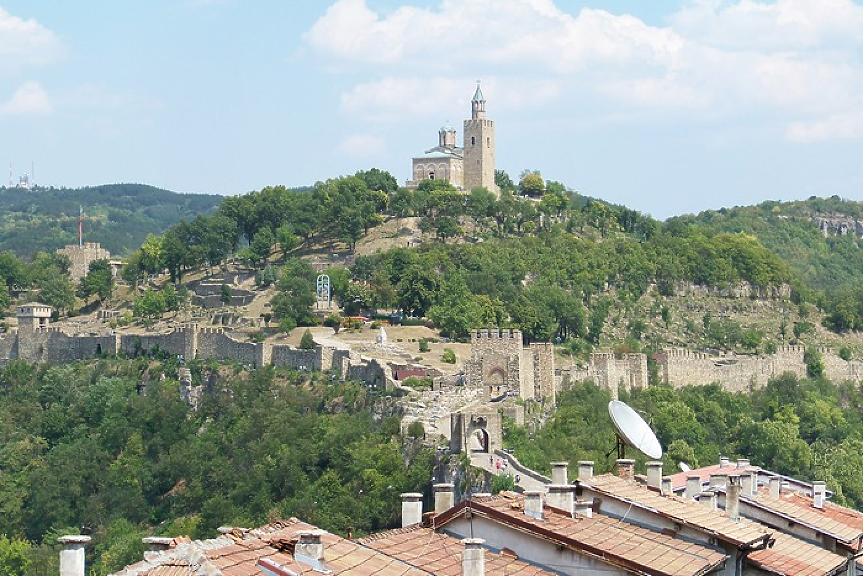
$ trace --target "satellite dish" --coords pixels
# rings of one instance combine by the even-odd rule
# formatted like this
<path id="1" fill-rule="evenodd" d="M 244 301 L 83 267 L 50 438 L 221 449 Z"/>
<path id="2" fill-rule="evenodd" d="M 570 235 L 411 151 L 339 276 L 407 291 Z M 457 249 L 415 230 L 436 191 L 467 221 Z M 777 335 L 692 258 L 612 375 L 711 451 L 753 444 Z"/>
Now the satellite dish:
<path id="1" fill-rule="evenodd" d="M 625 445 L 629 445 L 643 453 L 650 458 L 657 460 L 661 458 L 663 453 L 660 443 L 648 424 L 628 405 L 618 400 L 612 400 L 608 406 L 609 413 L 617 432 L 618 442 L 618 453 L 620 458 L 625 457 Z"/>
<path id="2" fill-rule="evenodd" d="M 691 467 L 685 462 L 681 461 L 680 463 L 679 461 L 679 467 L 682 472 L 687 472 L 691 471 Z"/>

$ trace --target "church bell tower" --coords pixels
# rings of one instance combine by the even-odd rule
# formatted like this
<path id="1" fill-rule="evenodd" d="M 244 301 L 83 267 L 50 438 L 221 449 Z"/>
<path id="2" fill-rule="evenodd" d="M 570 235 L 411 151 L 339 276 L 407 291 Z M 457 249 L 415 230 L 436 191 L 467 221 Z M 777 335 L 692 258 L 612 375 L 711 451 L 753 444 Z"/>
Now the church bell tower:
<path id="1" fill-rule="evenodd" d="M 468 191 L 475 187 L 483 186 L 495 193 L 500 193 L 494 181 L 495 163 L 495 143 L 494 124 L 492 120 L 486 118 L 486 103 L 478 80 L 476 91 L 471 101 L 471 118 L 464 121 L 464 143 L 463 152 L 464 174 L 464 188 Z"/>

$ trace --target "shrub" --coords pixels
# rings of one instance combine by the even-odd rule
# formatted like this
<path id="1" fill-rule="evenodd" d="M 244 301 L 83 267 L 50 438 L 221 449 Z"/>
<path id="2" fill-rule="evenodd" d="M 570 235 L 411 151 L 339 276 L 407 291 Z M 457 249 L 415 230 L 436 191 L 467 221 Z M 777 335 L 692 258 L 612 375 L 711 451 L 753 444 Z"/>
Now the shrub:
<path id="1" fill-rule="evenodd" d="M 455 352 L 450 348 L 445 348 L 442 357 L 442 361 L 446 363 L 452 364 L 456 364 L 457 358 Z"/>
<path id="2" fill-rule="evenodd" d="M 428 342 L 426 339 L 423 338 L 419 340 L 419 352 L 423 353 L 428 352 L 430 350 Z"/>
<path id="3" fill-rule="evenodd" d="M 851 361 L 852 353 L 850 348 L 846 346 L 843 346 L 839 349 L 838 354 L 841 359 L 847 361 Z"/>
<path id="4" fill-rule="evenodd" d="M 305 350 L 311 350 L 315 348 L 315 344 L 312 333 L 309 329 L 306 329 L 303 334 L 300 341 L 299 348 Z"/>
<path id="5" fill-rule="evenodd" d="M 407 436 L 413 438 L 420 439 L 425 437 L 425 430 L 423 425 L 421 421 L 415 420 L 408 426 L 407 431 Z"/>

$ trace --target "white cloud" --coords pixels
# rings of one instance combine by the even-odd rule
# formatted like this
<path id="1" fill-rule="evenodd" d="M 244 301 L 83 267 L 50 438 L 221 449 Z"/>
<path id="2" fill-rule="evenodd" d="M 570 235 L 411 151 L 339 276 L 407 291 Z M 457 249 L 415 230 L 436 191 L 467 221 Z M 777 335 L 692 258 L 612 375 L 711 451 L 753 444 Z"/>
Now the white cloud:
<path id="1" fill-rule="evenodd" d="M 807 143 L 838 139 L 855 139 L 863 137 L 863 112 L 858 111 L 829 117 L 822 120 L 811 122 L 795 122 L 790 125 L 786 133 L 788 139 L 794 142 Z"/>
<path id="2" fill-rule="evenodd" d="M 464 103 L 466 86 L 477 74 L 491 76 L 489 91 L 498 110 L 568 103 L 574 93 L 585 103 L 582 114 L 612 109 L 610 116 L 685 114 L 689 117 L 718 121 L 724 118 L 764 117 L 766 130 L 784 125 L 786 137 L 800 140 L 801 127 L 832 126 L 835 118 L 849 117 L 863 106 L 863 7 L 850 0 L 775 0 L 694 0 L 668 18 L 669 26 L 652 26 L 631 15 L 586 8 L 572 15 L 550 0 L 441 0 L 431 7 L 403 6 L 387 13 L 377 13 L 363 0 L 337 0 L 304 36 L 307 43 L 319 56 L 379 77 L 347 89 L 342 96 L 342 110 L 368 119 L 398 119 L 409 113 L 438 116 Z M 822 127 L 823 134 L 840 134 L 838 130 Z"/>
<path id="3" fill-rule="evenodd" d="M 52 110 L 52 105 L 50 99 L 44 89 L 38 83 L 30 81 L 20 86 L 14 93 L 8 101 L 0 105 L 0 115 L 5 116 L 32 115 L 41 115 L 50 113 Z"/>
<path id="4" fill-rule="evenodd" d="M 354 134 L 346 137 L 338 144 L 337 149 L 340 152 L 358 158 L 369 158 L 378 157 L 384 153 L 386 147 L 384 141 L 380 138 L 375 136 L 364 134 Z"/>
<path id="5" fill-rule="evenodd" d="M 12 15 L 0 7 L 0 71 L 7 70 L 16 70 L 24 66 L 45 64 L 53 61 L 62 54 L 62 49 L 59 39 L 49 30 L 34 20 L 25 20 Z"/>

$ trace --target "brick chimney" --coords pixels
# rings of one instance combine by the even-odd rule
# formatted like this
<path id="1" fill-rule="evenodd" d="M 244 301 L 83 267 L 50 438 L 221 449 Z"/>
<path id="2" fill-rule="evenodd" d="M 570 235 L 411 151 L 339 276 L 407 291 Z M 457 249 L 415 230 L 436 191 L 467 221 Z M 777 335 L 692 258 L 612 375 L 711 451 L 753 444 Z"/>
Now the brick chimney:
<path id="1" fill-rule="evenodd" d="M 711 509 L 716 509 L 716 502 L 715 493 L 711 491 L 700 492 L 699 498 L 699 502 L 703 505 Z"/>
<path id="2" fill-rule="evenodd" d="M 434 510 L 437 515 L 441 514 L 454 506 L 454 484 L 450 483 L 439 483 L 433 485 L 434 495 Z"/>
<path id="3" fill-rule="evenodd" d="M 576 517 L 592 518 L 593 508 L 593 504 L 591 501 L 581 500 L 577 500 L 574 505 L 574 509 Z"/>
<path id="4" fill-rule="evenodd" d="M 702 485 L 701 476 L 697 475 L 688 475 L 687 477 L 685 490 L 684 497 L 689 499 L 693 499 L 697 496 L 702 492 Z"/>
<path id="5" fill-rule="evenodd" d="M 82 535 L 67 535 L 59 538 L 58 540 L 63 546 L 60 552 L 60 557 L 59 576 L 85 576 L 85 545 L 92 539 L 88 536 Z"/>
<path id="6" fill-rule="evenodd" d="M 634 468 L 635 460 L 631 459 L 619 459 L 616 461 L 618 468 L 618 476 L 622 478 L 630 479 L 630 480 L 634 478 Z"/>
<path id="7" fill-rule="evenodd" d="M 557 461 L 559 462 L 551 462 L 552 470 L 552 484 L 559 485 L 563 485 L 568 484 L 568 462 Z"/>
<path id="8" fill-rule="evenodd" d="M 813 506 L 818 509 L 823 509 L 825 503 L 826 497 L 826 486 L 825 482 L 821 481 L 813 482 Z"/>
<path id="9" fill-rule="evenodd" d="M 740 504 L 741 478 L 737 475 L 730 475 L 726 490 L 726 500 L 725 504 L 726 512 L 731 520 L 736 522 L 739 521 L 740 515 Z"/>
<path id="10" fill-rule="evenodd" d="M 525 514 L 534 518 L 541 520 L 543 519 L 543 491 L 525 491 L 524 508 Z"/>
<path id="11" fill-rule="evenodd" d="M 324 555 L 324 545 L 322 540 L 323 530 L 318 529 L 316 530 L 308 530 L 298 531 L 299 540 L 295 547 L 294 557 L 298 561 L 311 566 L 316 570 L 323 569 Z"/>
<path id="12" fill-rule="evenodd" d="M 594 461 L 582 460 L 578 462 L 578 480 L 584 480 L 593 476 L 594 474 Z"/>
<path id="13" fill-rule="evenodd" d="M 661 488 L 662 476 L 662 461 L 649 461 L 646 463 L 647 469 L 647 485 L 654 488 L 659 489 Z"/>
<path id="14" fill-rule="evenodd" d="M 485 551 L 482 545 L 486 540 L 478 538 L 469 538 L 462 540 L 464 547 L 462 554 L 462 576 L 485 576 Z"/>
<path id="15" fill-rule="evenodd" d="M 413 492 L 411 493 L 401 493 L 402 505 L 402 510 L 401 515 L 402 521 L 401 526 L 406 527 L 421 523 L 422 519 L 422 494 Z"/>
<path id="16" fill-rule="evenodd" d="M 547 486 L 548 491 L 546 497 L 548 505 L 565 511 L 572 515 L 574 511 L 575 486 L 568 484 L 558 485 L 560 484 L 552 484 Z"/>
<path id="17" fill-rule="evenodd" d="M 769 480 L 769 494 L 772 499 L 779 499 L 781 494 L 781 487 L 782 479 L 777 476 L 771 476 Z"/>

